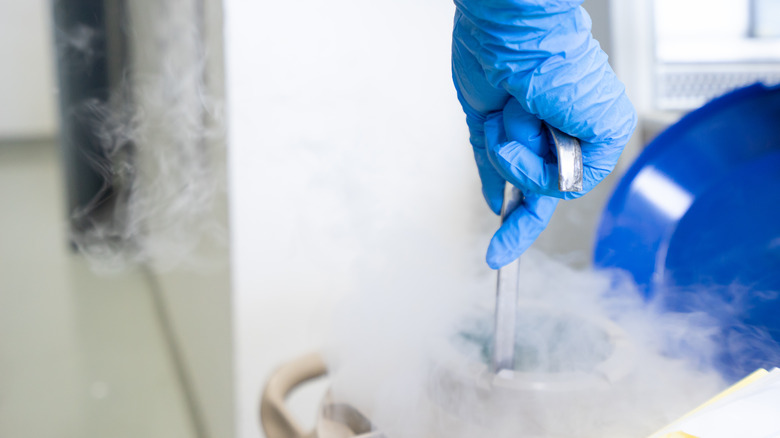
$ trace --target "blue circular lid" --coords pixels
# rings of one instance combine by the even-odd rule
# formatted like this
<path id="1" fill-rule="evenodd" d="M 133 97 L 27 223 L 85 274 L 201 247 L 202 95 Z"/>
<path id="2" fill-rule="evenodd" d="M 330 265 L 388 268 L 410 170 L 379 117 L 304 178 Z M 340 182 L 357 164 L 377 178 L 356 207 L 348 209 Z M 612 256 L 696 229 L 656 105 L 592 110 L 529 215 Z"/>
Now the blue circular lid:
<path id="1" fill-rule="evenodd" d="M 687 115 L 648 145 L 620 182 L 607 205 L 598 228 L 594 259 L 597 266 L 623 269 L 628 272 L 648 297 L 664 292 L 664 304 L 671 310 L 709 312 L 724 322 L 723 342 L 735 342 L 720 362 L 728 375 L 740 376 L 761 366 L 780 365 L 768 363 L 780 357 L 780 162 L 780 86 L 770 87 L 757 84 L 728 94 Z M 763 334 L 762 347 L 750 344 L 746 331 Z M 767 345 L 778 350 L 767 354 Z"/>

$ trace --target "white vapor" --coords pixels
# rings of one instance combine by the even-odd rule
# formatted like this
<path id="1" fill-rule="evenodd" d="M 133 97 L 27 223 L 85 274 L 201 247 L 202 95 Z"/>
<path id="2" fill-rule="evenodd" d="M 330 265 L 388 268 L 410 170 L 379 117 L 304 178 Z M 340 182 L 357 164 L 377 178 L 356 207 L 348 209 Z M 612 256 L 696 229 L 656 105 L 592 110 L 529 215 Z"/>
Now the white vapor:
<path id="1" fill-rule="evenodd" d="M 491 385 L 484 372 L 492 329 L 493 279 L 475 275 L 473 284 L 450 281 L 455 260 L 442 260 L 443 254 L 457 254 L 438 243 L 390 238 L 377 249 L 385 259 L 393 260 L 391 273 L 385 263 L 370 267 L 361 292 L 345 300 L 333 322 L 332 347 L 328 355 L 335 399 L 355 405 L 389 438 L 446 437 L 645 437 L 709 398 L 726 385 L 712 365 L 721 348 L 711 336 L 719 329 L 716 321 L 704 314 L 663 313 L 655 303 L 646 303 L 630 282 L 613 273 L 576 270 L 533 250 L 521 257 L 521 297 L 517 373 L 514 390 Z M 617 338 L 624 348 L 614 355 Z"/>
<path id="2" fill-rule="evenodd" d="M 109 206 L 92 203 L 72 213 L 73 219 L 82 225 L 70 237 L 95 268 L 103 270 L 117 270 L 129 265 L 144 263 L 162 269 L 183 265 L 201 265 L 208 262 L 194 255 L 200 245 L 227 244 L 227 232 L 222 219 L 218 217 L 220 194 L 225 192 L 222 104 L 208 75 L 208 62 L 202 13 L 198 2 L 190 0 L 166 0 L 161 2 L 130 2 L 125 6 L 129 24 L 123 31 L 128 43 L 128 64 L 107 102 L 92 100 L 74 103 L 72 111 L 92 126 L 106 159 L 91 157 L 92 166 L 119 191 Z M 92 56 L 89 45 L 80 41 L 96 32 L 82 26 L 74 30 L 72 50 L 81 48 L 87 58 Z"/>

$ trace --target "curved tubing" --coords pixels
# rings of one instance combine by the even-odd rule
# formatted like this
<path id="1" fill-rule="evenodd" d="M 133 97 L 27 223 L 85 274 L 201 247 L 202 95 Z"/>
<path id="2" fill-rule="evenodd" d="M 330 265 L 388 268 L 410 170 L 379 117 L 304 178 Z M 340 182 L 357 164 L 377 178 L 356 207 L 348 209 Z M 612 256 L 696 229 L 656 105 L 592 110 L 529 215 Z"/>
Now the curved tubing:
<path id="1" fill-rule="evenodd" d="M 325 375 L 328 371 L 320 353 L 312 353 L 295 360 L 281 367 L 274 372 L 268 381 L 262 395 L 260 407 L 260 414 L 261 424 L 267 438 L 315 438 L 317 433 L 313 430 L 308 432 L 302 429 L 285 405 L 286 398 L 293 389 L 306 382 Z"/>

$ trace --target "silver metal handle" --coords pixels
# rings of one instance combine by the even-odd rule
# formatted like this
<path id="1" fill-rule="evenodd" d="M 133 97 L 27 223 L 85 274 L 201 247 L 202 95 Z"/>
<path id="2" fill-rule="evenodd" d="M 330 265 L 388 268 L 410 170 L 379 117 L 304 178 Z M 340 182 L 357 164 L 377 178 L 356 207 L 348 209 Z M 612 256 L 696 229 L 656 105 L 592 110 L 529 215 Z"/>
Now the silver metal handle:
<path id="1" fill-rule="evenodd" d="M 560 192 L 575 192 L 582 191 L 583 187 L 583 168 L 581 146 L 579 140 L 566 134 L 555 128 L 549 125 L 545 124 L 555 145 L 557 154 L 559 179 L 558 184 Z"/>
<path id="2" fill-rule="evenodd" d="M 517 306 L 519 295 L 519 268 L 520 258 L 497 270 L 497 284 L 493 349 L 491 357 L 491 370 L 495 373 L 505 370 L 514 370 Z M 563 192 L 574 192 L 582 190 L 583 182 L 583 169 L 581 147 L 579 140 L 566 134 L 555 128 L 545 124 L 556 147 L 558 160 L 559 190 Z M 507 183 L 504 190 L 504 199 L 501 212 L 501 218 L 502 224 L 507 218 L 523 201 L 523 193 L 511 184 Z"/>

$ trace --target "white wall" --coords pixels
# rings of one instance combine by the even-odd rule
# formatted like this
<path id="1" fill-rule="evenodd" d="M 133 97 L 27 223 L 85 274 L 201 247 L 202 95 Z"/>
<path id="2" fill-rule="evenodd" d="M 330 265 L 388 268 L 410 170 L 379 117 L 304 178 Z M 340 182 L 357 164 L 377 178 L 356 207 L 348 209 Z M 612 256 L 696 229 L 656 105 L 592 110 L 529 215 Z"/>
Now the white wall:
<path id="1" fill-rule="evenodd" d="M 322 345 L 321 324 L 335 298 L 356 288 L 361 258 L 368 257 L 367 242 L 374 230 L 418 230 L 422 239 L 470 242 L 479 226 L 475 218 L 492 219 L 483 204 L 465 126 L 450 78 L 450 40 L 454 6 L 447 0 L 358 0 L 275 2 L 225 1 L 226 68 L 234 306 L 238 437 L 258 437 L 257 407 L 261 388 L 270 371 L 283 362 Z M 482 270 L 486 240 L 477 240 L 471 265 L 455 275 Z"/>
<path id="2" fill-rule="evenodd" d="M 0 71 L 0 139 L 34 137 L 32 138 L 51 137 L 55 134 L 55 86 L 52 47 L 53 35 L 50 27 L 51 23 L 49 0 L 5 0 L 0 2 L 0 57 L 2 64 Z"/>

